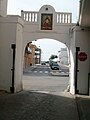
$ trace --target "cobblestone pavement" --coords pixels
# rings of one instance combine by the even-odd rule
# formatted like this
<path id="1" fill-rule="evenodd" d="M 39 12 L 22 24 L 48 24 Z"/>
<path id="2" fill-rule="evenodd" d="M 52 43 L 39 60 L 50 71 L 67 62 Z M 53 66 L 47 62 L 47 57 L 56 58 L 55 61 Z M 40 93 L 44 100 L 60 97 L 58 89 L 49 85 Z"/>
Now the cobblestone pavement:
<path id="1" fill-rule="evenodd" d="M 79 120 L 78 117 L 78 115 L 76 103 L 74 97 L 68 93 L 64 92 L 59 94 L 48 94 L 36 92 L 24 91 L 14 94 L 9 94 L 1 95 L 0 98 L 0 120 Z"/>

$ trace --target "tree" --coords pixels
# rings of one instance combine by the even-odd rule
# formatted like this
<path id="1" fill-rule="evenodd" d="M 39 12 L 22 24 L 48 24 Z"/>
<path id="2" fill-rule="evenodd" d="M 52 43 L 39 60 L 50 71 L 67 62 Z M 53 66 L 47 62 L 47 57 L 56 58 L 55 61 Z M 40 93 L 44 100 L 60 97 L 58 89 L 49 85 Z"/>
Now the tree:
<path id="1" fill-rule="evenodd" d="M 56 58 L 58 58 L 58 56 L 56 55 L 51 55 L 49 59 L 50 60 Z"/>

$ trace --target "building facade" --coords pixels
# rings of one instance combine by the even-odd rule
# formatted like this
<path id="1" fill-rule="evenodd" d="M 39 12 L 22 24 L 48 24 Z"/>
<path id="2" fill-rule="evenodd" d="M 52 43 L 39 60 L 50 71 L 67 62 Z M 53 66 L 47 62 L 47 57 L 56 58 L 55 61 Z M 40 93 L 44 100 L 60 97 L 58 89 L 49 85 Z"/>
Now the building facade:
<path id="1" fill-rule="evenodd" d="M 58 53 L 58 60 L 60 64 L 67 65 L 69 64 L 69 55 L 67 49 L 68 48 L 61 48 L 60 52 L 59 50 Z"/>
<path id="2" fill-rule="evenodd" d="M 63 43 L 68 47 L 69 53 L 70 62 L 69 75 L 69 79 L 70 93 L 74 94 L 77 93 L 84 94 L 88 94 L 90 90 L 89 80 L 90 72 L 90 21 L 90 14 L 88 11 L 90 8 L 88 5 L 90 4 L 90 0 L 84 1 L 86 0 L 81 0 L 80 9 L 80 15 L 79 22 L 75 24 L 73 23 L 72 22 L 72 14 L 70 13 L 66 13 L 56 12 L 54 8 L 50 5 L 46 5 L 42 6 L 38 12 L 33 11 L 27 12 L 29 11 L 21 11 L 21 16 L 14 15 L 10 15 L 10 16 L 6 14 L 7 8 L 7 0 L 0 0 L 0 44 L 1 42 L 0 46 L 0 89 L 10 91 L 10 90 L 12 83 L 12 73 L 11 69 L 12 69 L 13 54 L 13 50 L 11 47 L 12 43 L 16 45 L 15 54 L 15 64 L 14 75 L 15 73 L 14 80 L 14 91 L 17 92 L 22 90 L 22 74 L 24 58 L 25 54 L 25 50 L 27 43 L 31 42 L 34 40 L 44 38 L 48 38 L 57 40 Z M 82 58 L 87 58 L 82 60 Z"/>
<path id="3" fill-rule="evenodd" d="M 33 65 L 34 66 L 36 64 L 40 64 L 41 62 L 41 49 L 37 47 L 37 46 L 32 44 L 32 42 L 28 43 L 27 43 L 24 54 L 24 58 L 23 67 L 25 69 Z"/>

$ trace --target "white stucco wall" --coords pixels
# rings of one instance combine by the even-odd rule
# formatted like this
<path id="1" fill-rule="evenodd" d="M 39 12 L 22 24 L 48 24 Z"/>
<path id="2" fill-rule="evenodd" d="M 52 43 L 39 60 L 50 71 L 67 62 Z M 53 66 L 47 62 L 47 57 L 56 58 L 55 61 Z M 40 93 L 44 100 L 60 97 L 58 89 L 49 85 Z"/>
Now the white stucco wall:
<path id="1" fill-rule="evenodd" d="M 7 16 L 7 1 L 9 0 L 0 0 L 0 16 L 5 17 Z"/>
<path id="2" fill-rule="evenodd" d="M 48 38 L 57 40 L 65 44 L 66 44 L 67 48 L 68 46 L 69 48 L 70 44 L 69 29 L 71 28 L 73 24 L 68 25 L 64 26 L 66 25 L 58 25 L 54 26 L 54 30 L 52 31 L 43 31 L 39 30 L 38 25 L 39 27 L 39 23 L 37 24 L 33 24 L 25 23 L 24 26 L 24 31 L 23 35 L 24 45 L 26 45 L 26 43 L 37 39 Z"/>
<path id="3" fill-rule="evenodd" d="M 33 40 L 45 38 L 48 38 L 57 40 L 65 44 L 67 44 L 65 45 L 69 48 L 70 47 L 70 43 L 69 30 L 74 24 L 72 23 L 64 23 L 66 24 L 62 23 L 57 23 L 57 12 L 55 12 L 55 10 L 52 6 L 48 5 L 45 5 L 41 7 L 37 15 L 37 22 L 34 22 L 30 21 L 32 22 L 26 21 L 24 23 L 24 35 L 23 33 L 24 47 L 28 41 L 29 42 Z M 53 15 L 52 24 L 52 30 L 41 30 L 41 14 L 51 14 Z M 45 9 L 48 8 L 48 10 Z"/>
<path id="4" fill-rule="evenodd" d="M 87 55 L 87 60 L 83 61 L 78 60 L 78 71 L 79 69 L 78 75 L 77 88 L 78 86 L 77 90 L 78 89 L 80 94 L 88 94 L 88 73 L 90 73 L 90 31 L 89 31 L 86 29 L 82 29 L 78 27 L 77 26 L 75 31 L 76 31 L 75 41 L 76 39 L 76 45 L 74 45 L 80 47 L 80 49 L 79 54 L 81 52 L 85 52 Z"/>
<path id="5" fill-rule="evenodd" d="M 74 34 L 71 33 L 70 37 L 71 35 L 70 39 L 71 37 L 70 44 L 70 61 L 69 74 L 69 78 L 70 92 L 71 94 L 75 94 L 75 50 L 76 52 L 75 45 L 75 32 L 72 33 Z"/>
<path id="6" fill-rule="evenodd" d="M 23 72 L 22 74 L 23 70 L 23 34 L 22 36 L 23 32 L 23 26 L 24 24 L 21 18 L 18 18 L 18 20 L 16 32 L 16 49 L 15 64 L 15 91 L 17 92 L 23 89 L 22 86 L 22 76 Z"/>
<path id="7" fill-rule="evenodd" d="M 11 44 L 14 44 L 12 43 L 16 44 L 19 39 L 22 39 L 21 33 L 22 33 L 21 31 L 22 27 L 20 19 L 18 16 L 6 16 L 8 17 L 3 18 L 5 17 L 0 17 L 0 89 L 8 91 L 10 91 L 11 84 L 12 78 L 12 71 L 11 73 L 12 65 L 12 59 L 13 55 L 11 47 Z M 17 56 L 17 52 L 18 52 L 16 48 L 16 58 Z"/>

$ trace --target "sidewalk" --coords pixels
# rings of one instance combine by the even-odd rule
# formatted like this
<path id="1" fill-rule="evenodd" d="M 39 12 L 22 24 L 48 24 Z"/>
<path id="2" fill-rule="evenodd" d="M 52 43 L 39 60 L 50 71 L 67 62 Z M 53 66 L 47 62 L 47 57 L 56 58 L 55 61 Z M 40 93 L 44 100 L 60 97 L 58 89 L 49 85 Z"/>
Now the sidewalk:
<path id="1" fill-rule="evenodd" d="M 77 108 L 78 108 L 79 115 L 79 119 L 82 120 L 90 120 L 90 96 L 82 95 L 76 95 Z"/>
<path id="2" fill-rule="evenodd" d="M 69 72 L 63 72 L 59 70 L 51 70 L 50 74 L 51 73 L 53 76 L 57 76 L 55 75 L 60 76 L 66 77 L 64 76 L 68 77 L 69 76 Z"/>
<path id="3" fill-rule="evenodd" d="M 0 98 L 0 120 L 90 120 L 90 96 L 80 95 L 76 95 L 74 96 L 67 92 L 63 92 L 54 94 L 48 94 L 37 92 L 23 91 L 18 93 L 12 94 L 9 93 L 9 94 L 3 91 L 1 91 Z"/>
<path id="4" fill-rule="evenodd" d="M 24 91 L 14 94 L 9 94 L 0 96 L 0 120 L 79 120 L 76 104 L 74 97 L 68 93 L 53 94 L 49 94 L 37 92 Z"/>

